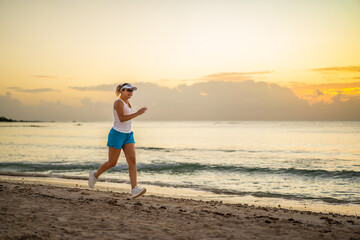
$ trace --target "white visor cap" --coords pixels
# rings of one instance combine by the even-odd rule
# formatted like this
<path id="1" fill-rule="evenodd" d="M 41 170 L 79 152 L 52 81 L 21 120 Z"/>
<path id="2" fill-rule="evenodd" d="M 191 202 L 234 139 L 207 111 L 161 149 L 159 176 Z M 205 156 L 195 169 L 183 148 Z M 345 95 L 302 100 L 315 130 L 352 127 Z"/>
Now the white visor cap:
<path id="1" fill-rule="evenodd" d="M 126 84 L 119 90 L 128 89 L 133 89 L 134 91 L 137 90 L 137 87 L 133 86 L 129 83 L 127 84 Z"/>

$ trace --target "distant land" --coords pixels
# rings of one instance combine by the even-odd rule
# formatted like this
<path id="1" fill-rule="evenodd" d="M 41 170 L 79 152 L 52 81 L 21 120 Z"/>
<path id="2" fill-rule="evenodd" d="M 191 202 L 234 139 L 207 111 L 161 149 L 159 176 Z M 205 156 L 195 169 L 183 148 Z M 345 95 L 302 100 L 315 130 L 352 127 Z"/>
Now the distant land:
<path id="1" fill-rule="evenodd" d="M 0 117 L 0 122 L 42 122 L 40 121 L 36 121 L 22 120 L 15 120 L 7 118 L 3 116 Z"/>

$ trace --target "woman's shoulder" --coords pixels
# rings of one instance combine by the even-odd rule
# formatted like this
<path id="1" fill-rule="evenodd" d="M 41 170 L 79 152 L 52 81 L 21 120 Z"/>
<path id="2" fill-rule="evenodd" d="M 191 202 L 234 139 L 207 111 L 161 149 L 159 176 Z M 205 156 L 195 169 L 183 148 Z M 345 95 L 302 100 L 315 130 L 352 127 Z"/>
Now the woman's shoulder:
<path id="1" fill-rule="evenodd" d="M 114 101 L 114 104 L 123 103 L 124 105 L 124 101 L 122 99 L 118 98 Z"/>
<path id="2" fill-rule="evenodd" d="M 114 103 L 114 108 L 117 106 L 124 106 L 124 102 L 119 98 L 115 100 Z"/>

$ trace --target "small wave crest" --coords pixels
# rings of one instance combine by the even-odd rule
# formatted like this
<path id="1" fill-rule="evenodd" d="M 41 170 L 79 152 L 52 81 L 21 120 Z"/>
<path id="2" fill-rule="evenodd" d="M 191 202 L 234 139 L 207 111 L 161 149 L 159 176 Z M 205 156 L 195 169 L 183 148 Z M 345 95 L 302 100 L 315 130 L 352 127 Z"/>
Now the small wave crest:
<path id="1" fill-rule="evenodd" d="M 162 151 L 166 152 L 185 151 L 202 151 L 221 152 L 247 152 L 252 153 L 259 152 L 263 152 L 265 151 L 256 150 L 252 150 L 234 149 L 215 149 L 197 148 L 171 148 L 153 147 L 136 147 L 136 149 L 148 151 Z"/>
<path id="2" fill-rule="evenodd" d="M 138 172 L 146 172 L 160 174 L 190 174 L 201 171 L 224 173 L 253 174 L 286 175 L 296 175 L 302 177 L 311 177 L 315 178 L 317 177 L 334 179 L 335 178 L 339 179 L 360 178 L 360 172 L 356 171 L 340 170 L 342 171 L 331 171 L 319 169 L 307 169 L 285 168 L 250 167 L 248 166 L 213 164 L 190 163 L 183 162 L 179 163 L 141 163 L 137 165 Z M 43 162 L 36 163 L 26 162 L 0 162 L 0 168 L 9 170 L 13 170 L 21 172 L 41 172 L 52 171 L 59 172 L 63 171 L 76 172 L 87 171 L 96 169 L 102 164 L 96 163 L 85 163 L 81 164 L 69 163 Z M 112 171 L 127 171 L 128 168 L 126 164 L 121 164 L 109 170 Z"/>

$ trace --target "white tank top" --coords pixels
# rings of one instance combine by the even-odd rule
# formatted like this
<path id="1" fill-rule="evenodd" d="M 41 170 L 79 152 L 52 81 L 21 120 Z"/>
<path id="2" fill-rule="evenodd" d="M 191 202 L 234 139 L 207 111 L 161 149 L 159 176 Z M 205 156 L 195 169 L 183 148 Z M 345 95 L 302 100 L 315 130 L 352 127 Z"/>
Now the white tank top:
<path id="1" fill-rule="evenodd" d="M 132 120 L 129 120 L 124 122 L 120 122 L 117 112 L 113 106 L 114 121 L 113 128 L 117 131 L 125 133 L 129 133 L 131 132 L 132 124 Z M 129 115 L 133 113 L 133 109 L 128 106 L 122 99 L 118 98 L 114 103 L 119 100 L 123 102 L 124 106 L 124 113 L 125 115 Z"/>

